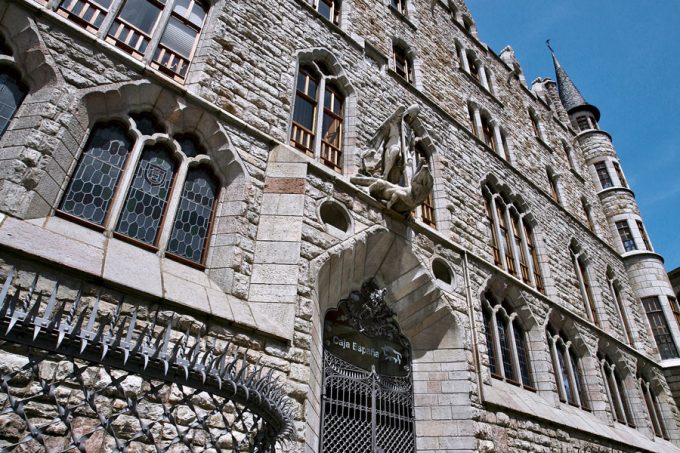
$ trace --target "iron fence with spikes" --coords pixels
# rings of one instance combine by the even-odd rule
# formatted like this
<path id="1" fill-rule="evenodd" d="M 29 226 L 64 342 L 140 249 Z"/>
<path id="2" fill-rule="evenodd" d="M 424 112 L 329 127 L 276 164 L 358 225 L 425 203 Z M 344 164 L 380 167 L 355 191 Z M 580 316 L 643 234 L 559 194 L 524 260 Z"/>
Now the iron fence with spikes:
<path id="1" fill-rule="evenodd" d="M 248 364 L 245 352 L 229 345 L 218 349 L 215 342 L 201 337 L 207 326 L 195 321 L 181 334 L 174 330 L 177 314 L 169 310 L 151 309 L 130 304 L 124 309 L 124 296 L 117 300 L 113 309 L 104 301 L 100 289 L 91 306 L 80 289 L 71 298 L 60 295 L 60 282 L 54 282 L 46 303 L 41 291 L 36 290 L 40 277 L 36 273 L 30 285 L 22 290 L 13 267 L 4 280 L 0 295 L 0 348 L 6 356 L 16 358 L 0 365 L 0 451 L 190 451 L 273 452 L 278 443 L 284 443 L 293 437 L 294 403 L 285 393 L 281 382 L 259 364 Z M 144 310 L 145 322 L 139 322 L 140 310 Z"/>

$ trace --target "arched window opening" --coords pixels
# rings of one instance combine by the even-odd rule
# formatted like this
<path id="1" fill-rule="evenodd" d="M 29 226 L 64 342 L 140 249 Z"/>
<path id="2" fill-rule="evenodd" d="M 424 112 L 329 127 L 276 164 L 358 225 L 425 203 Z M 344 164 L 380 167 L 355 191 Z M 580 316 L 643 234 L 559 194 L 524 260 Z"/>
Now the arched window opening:
<path id="1" fill-rule="evenodd" d="M 585 310 L 591 320 L 596 326 L 600 326 L 600 321 L 597 313 L 595 300 L 593 294 L 589 275 L 585 257 L 579 252 L 575 246 L 570 246 L 570 252 L 574 266 L 577 279 L 577 284 L 580 290 Z"/>
<path id="2" fill-rule="evenodd" d="M 538 115 L 533 109 L 529 109 L 529 114 L 533 130 L 535 137 L 542 141 L 544 141 L 543 133 L 541 127 L 541 123 Z"/>
<path id="3" fill-rule="evenodd" d="M 592 215 L 592 211 L 590 207 L 590 206 L 585 199 L 586 198 L 582 198 L 581 201 L 583 210 L 585 215 L 588 228 L 593 232 L 595 232 L 595 226 L 594 221 Z"/>
<path id="4" fill-rule="evenodd" d="M 608 273 L 608 282 L 611 295 L 615 303 L 615 307 L 622 324 L 626 343 L 632 346 L 634 345 L 632 332 L 626 309 L 622 298 L 620 284 L 617 280 L 613 278 L 611 269 Z"/>
<path id="5" fill-rule="evenodd" d="M 395 72 L 407 82 L 413 84 L 415 80 L 414 75 L 412 59 L 409 57 L 407 49 L 395 43 L 393 46 L 393 61 Z"/>
<path id="6" fill-rule="evenodd" d="M 11 68 L 2 66 L 0 69 L 0 137 L 4 134 L 10 122 L 28 93 L 28 89 L 21 81 L 19 73 Z"/>
<path id="7" fill-rule="evenodd" d="M 475 137 L 479 137 L 479 134 L 475 115 L 476 109 L 476 107 L 470 104 L 468 104 L 468 116 L 470 123 L 470 130 Z"/>
<path id="8" fill-rule="evenodd" d="M 427 199 L 416 209 L 416 217 L 424 223 L 429 226 L 436 229 L 436 224 L 433 193 L 429 192 Z M 415 174 L 423 164 L 428 164 L 432 170 L 433 166 L 430 162 L 428 154 L 423 147 L 422 142 L 418 141 L 415 146 L 415 159 L 413 173 Z"/>
<path id="9" fill-rule="evenodd" d="M 195 263 L 202 263 L 205 259 L 208 242 L 214 220 L 216 200 L 219 188 L 219 183 L 212 173 L 210 169 L 204 166 L 197 166 L 189 169 L 184 185 L 173 227 L 168 244 L 168 252 Z"/>
<path id="10" fill-rule="evenodd" d="M 525 388 L 534 391 L 533 380 L 530 366 L 530 358 L 526 340 L 526 334 L 510 304 L 506 301 L 500 303 L 488 292 L 483 299 L 483 312 L 486 329 L 486 336 L 491 375 L 494 377 Z"/>
<path id="11" fill-rule="evenodd" d="M 415 453 L 415 434 L 410 341 L 400 332 L 394 313 L 384 301 L 385 291 L 370 280 L 362 285 L 361 291 L 355 291 L 339 302 L 338 308 L 329 310 L 325 317 L 323 335 L 323 372 L 321 406 L 321 453 L 333 452 L 384 451 Z M 365 311 L 370 301 L 375 310 Z"/>
<path id="12" fill-rule="evenodd" d="M 551 198 L 558 204 L 562 205 L 562 201 L 561 196 L 558 185 L 557 176 L 549 169 L 546 171 L 550 189 Z"/>
<path id="13" fill-rule="evenodd" d="M 627 392 L 622 378 L 614 363 L 605 355 L 598 353 L 598 360 L 599 358 L 602 373 L 605 379 L 605 387 L 615 421 L 635 427 L 635 425 L 628 399 Z"/>
<path id="14" fill-rule="evenodd" d="M 95 124 L 57 211 L 58 215 L 102 231 L 111 232 L 117 238 L 131 242 L 145 249 L 160 250 L 161 254 L 195 267 L 202 267 L 205 262 L 221 186 L 212 168 L 210 157 L 193 132 L 174 135 L 174 141 L 163 132 L 167 128 L 150 113 L 137 113 L 131 115 L 129 124 L 143 136 L 136 142 L 127 127 L 117 122 Z M 200 155 L 201 163 L 197 165 L 192 159 Z M 147 137 L 154 134 L 162 135 L 154 140 Z M 182 159 L 180 152 L 187 157 Z"/>
<path id="15" fill-rule="evenodd" d="M 336 25 L 339 25 L 340 18 L 341 0 L 316 0 L 315 8 L 322 16 Z"/>
<path id="16" fill-rule="evenodd" d="M 344 97 L 334 86 L 326 86 L 324 96 L 324 114 L 321 135 L 322 139 L 321 150 L 321 161 L 326 165 L 338 172 L 342 172 L 341 165 L 343 131 L 343 115 Z"/>
<path id="17" fill-rule="evenodd" d="M 192 134 L 183 133 L 175 135 L 174 138 L 178 143 L 182 151 L 187 157 L 191 158 L 195 157 L 199 155 L 205 155 L 208 153 L 199 142 L 197 138 Z"/>
<path id="18" fill-rule="evenodd" d="M 152 112 L 133 112 L 129 114 L 135 124 L 135 128 L 143 135 L 150 136 L 157 133 L 165 133 L 166 131 L 164 126 Z"/>
<path id="19" fill-rule="evenodd" d="M 549 325 L 546 332 L 559 395 L 561 401 L 586 410 L 590 410 L 589 399 L 579 358 L 570 341 L 563 332 L 559 332 Z"/>
<path id="20" fill-rule="evenodd" d="M 156 246 L 161 226 L 166 213 L 167 203 L 175 181 L 177 163 L 173 158 L 170 150 L 165 145 L 155 144 L 144 148 L 124 203 L 122 211 L 116 228 L 116 232 L 128 238 L 147 244 Z"/>
<path id="21" fill-rule="evenodd" d="M 467 54 L 468 66 L 470 75 L 472 75 L 476 80 L 481 82 L 480 71 L 480 66 L 476 56 L 471 50 Z"/>
<path id="22" fill-rule="evenodd" d="M 649 419 L 650 419 L 655 436 L 664 438 L 665 439 L 669 439 L 669 437 L 660 404 L 656 393 L 650 384 L 645 378 L 638 374 L 637 378 L 642 392 Z"/>
<path id="23" fill-rule="evenodd" d="M 127 129 L 118 123 L 95 124 L 60 206 L 61 212 L 97 225 L 103 226 L 124 167 L 132 149 L 133 142 L 129 137 Z"/>
<path id="24" fill-rule="evenodd" d="M 487 115 L 481 115 L 482 134 L 483 132 L 482 137 L 485 144 L 495 152 L 497 149 L 495 140 L 494 135 L 494 129 L 490 119 Z"/>
<path id="25" fill-rule="evenodd" d="M 485 186 L 486 215 L 491 229 L 491 242 L 495 264 L 514 276 L 541 292 L 545 291 L 533 230 L 526 218 L 524 213 L 520 212 L 515 205 L 510 203 L 497 193 L 489 186 Z"/>

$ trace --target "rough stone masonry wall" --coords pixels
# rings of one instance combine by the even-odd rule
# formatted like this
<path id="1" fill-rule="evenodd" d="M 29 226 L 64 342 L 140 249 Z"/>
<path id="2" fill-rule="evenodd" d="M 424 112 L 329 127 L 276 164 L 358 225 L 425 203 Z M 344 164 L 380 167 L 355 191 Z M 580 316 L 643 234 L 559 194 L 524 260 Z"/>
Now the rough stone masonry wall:
<path id="1" fill-rule="evenodd" d="M 443 5 L 422 1 L 415 2 L 418 27 L 415 31 L 387 8 L 377 7 L 375 2 L 346 2 L 353 28 L 346 32 L 368 39 L 378 51 L 364 52 L 360 40 L 348 39 L 346 34 L 325 22 L 298 1 L 230 2 L 217 4 L 212 14 L 210 36 L 200 54 L 205 57 L 205 72 L 192 74 L 191 90 L 262 132 L 286 143 L 296 67 L 296 51 L 324 46 L 335 55 L 357 93 L 357 140 L 361 148 L 385 118 L 399 106 L 417 103 L 422 107 L 421 116 L 439 154 L 442 194 L 437 199 L 451 214 L 451 229 L 440 233 L 492 262 L 480 184 L 490 173 L 526 202 L 536 221 L 539 244 L 552 300 L 585 317 L 567 245 L 573 236 L 589 254 L 591 274 L 605 326 L 618 338 L 624 338 L 606 284 L 605 272 L 609 265 L 623 285 L 623 294 L 632 311 L 643 352 L 653 355 L 655 350 L 638 305 L 632 302 L 632 292 L 619 256 L 586 230 L 579 202 L 583 195 L 596 207 L 598 203 L 591 180 L 571 176 L 557 140 L 573 138 L 552 120 L 546 107 L 517 85 L 504 85 L 507 68 L 472 37 L 450 22 Z M 32 92 L 0 143 L 8 172 L 3 174 L 3 199 L 13 203 L 2 210 L 27 219 L 52 208 L 86 130 L 75 131 L 69 116 L 82 115 L 78 89 L 116 86 L 123 81 L 144 79 L 131 61 L 88 41 L 85 36 L 50 18 L 26 19 L 27 13 L 16 7 L 2 19 L 7 38 L 20 50 L 23 40 L 11 38 L 23 32 L 12 29 L 14 21 L 31 29 L 30 49 L 39 48 L 40 54 L 56 68 L 46 99 Z M 224 285 L 233 296 L 245 300 L 248 295 L 270 142 L 232 124 L 223 124 L 249 175 L 245 198 L 234 210 L 228 267 L 234 271 L 231 285 Z M 309 179 L 303 227 L 300 266 L 336 242 L 312 216 L 317 199 L 331 196 L 354 212 L 357 224 L 374 225 L 382 222 L 380 211 L 357 200 L 352 192 L 337 189 L 331 177 Z M 288 375 L 292 394 L 303 394 L 309 378 L 311 319 L 310 283 L 301 276 L 298 292 L 299 303 L 292 346 L 265 342 L 259 349 L 280 360 L 278 367 Z M 472 136 L 467 129 L 465 105 L 472 98 L 500 120 L 508 133 L 515 161 L 513 169 Z M 422 93 L 404 84 L 386 67 L 380 52 L 389 57 L 392 35 L 411 45 L 421 63 Z M 494 75 L 498 103 L 456 68 L 452 37 L 474 49 Z M 563 174 L 562 185 L 569 215 L 550 200 L 545 172 L 547 164 Z M 534 139 L 526 106 L 532 105 L 541 115 L 552 152 Z M 37 131 L 30 130 L 27 117 L 41 125 Z M 51 150 L 63 148 L 71 153 L 56 157 Z"/>

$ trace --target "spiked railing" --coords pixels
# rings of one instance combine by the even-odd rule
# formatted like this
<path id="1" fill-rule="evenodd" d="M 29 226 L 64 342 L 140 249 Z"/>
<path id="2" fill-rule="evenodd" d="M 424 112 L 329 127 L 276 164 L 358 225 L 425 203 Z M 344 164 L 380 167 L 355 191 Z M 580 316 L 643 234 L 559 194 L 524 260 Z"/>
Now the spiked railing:
<path id="1" fill-rule="evenodd" d="M 166 451 L 176 444 L 195 450 L 272 452 L 276 443 L 288 441 L 294 433 L 293 419 L 294 405 L 271 369 L 267 372 L 257 363 L 251 366 L 246 360 L 246 354 L 229 345 L 217 349 L 214 337 L 200 338 L 207 327 L 193 320 L 183 335 L 173 329 L 178 313 L 125 303 L 122 296 L 111 310 L 109 297 L 105 301 L 100 288 L 91 306 L 80 288 L 72 297 L 60 295 L 60 283 L 54 283 L 45 304 L 42 292 L 36 290 L 40 277 L 36 273 L 29 287 L 22 290 L 14 268 L 5 278 L 0 294 L 0 348 L 11 353 L 19 345 L 24 347 L 20 354 L 29 360 L 20 370 L 0 366 L 0 404 L 4 403 L 0 418 L 8 414 L 23 420 L 23 434 L 7 441 L 0 433 L 0 451 L 10 451 L 18 445 L 34 443 L 39 449 L 52 450 L 41 425 L 33 420 L 26 409 L 35 398 L 51 400 L 54 407 L 54 416 L 42 425 L 49 427 L 57 424 L 71 435 L 57 451 L 86 450 L 97 432 L 104 433 L 110 448 L 115 451 L 134 449 L 135 443 L 155 445 L 156 451 Z M 95 401 L 106 391 L 88 387 L 83 380 L 83 370 L 92 368 L 108 376 L 107 392 L 113 392 L 128 402 L 126 408 L 116 415 L 103 416 Z M 196 415 L 191 423 L 183 425 L 177 421 L 177 406 L 162 404 L 162 416 L 149 422 L 138 409 L 141 402 L 157 404 L 169 388 L 179 389 L 183 397 L 180 401 Z M 41 383 L 36 394 L 21 397 L 12 386 L 22 373 Z M 71 372 L 66 377 L 45 379 L 41 371 L 51 361 L 66 361 Z M 84 434 L 73 426 L 74 415 L 88 410 L 97 423 Z M 147 390 L 132 398 L 120 385 L 128 377 L 142 378 Z M 83 397 L 80 404 L 70 406 L 57 398 L 59 387 L 74 389 Z M 126 436 L 114 426 L 123 417 L 133 417 L 135 432 Z M 195 409 L 192 399 L 206 393 L 212 400 L 209 411 Z M 167 432 L 168 426 L 175 435 L 164 443 L 159 440 L 159 431 Z M 202 431 L 200 443 L 192 440 L 197 431 Z M 221 420 L 217 431 L 213 424 L 215 417 Z M 226 434 L 230 436 L 229 441 L 219 439 Z"/>

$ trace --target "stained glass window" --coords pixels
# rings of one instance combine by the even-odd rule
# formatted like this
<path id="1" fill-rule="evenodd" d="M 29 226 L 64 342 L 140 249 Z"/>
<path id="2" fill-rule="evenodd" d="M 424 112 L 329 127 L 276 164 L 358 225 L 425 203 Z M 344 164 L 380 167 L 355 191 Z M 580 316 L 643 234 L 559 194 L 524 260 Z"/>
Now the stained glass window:
<path id="1" fill-rule="evenodd" d="M 168 246 L 168 251 L 198 263 L 202 261 L 209 233 L 215 199 L 219 188 L 217 181 L 205 167 L 194 167 L 188 173 Z"/>
<path id="2" fill-rule="evenodd" d="M 497 320 L 498 335 L 501 349 L 502 363 L 504 369 L 505 377 L 510 380 L 516 380 L 512 359 L 510 341 L 512 341 L 508 337 L 507 325 L 503 320 Z"/>
<path id="3" fill-rule="evenodd" d="M 93 129 L 89 139 L 61 205 L 60 209 L 64 212 L 102 226 L 106 215 L 123 167 L 132 147 L 132 142 L 128 137 L 126 129 L 117 123 L 112 123 L 104 125 L 96 125 Z"/>
<path id="4" fill-rule="evenodd" d="M 15 113 L 27 94 L 27 90 L 21 82 L 19 77 L 15 72 L 5 68 L 0 68 L 0 136 L 4 133 Z"/>
<path id="5" fill-rule="evenodd" d="M 529 365 L 529 360 L 526 348 L 524 331 L 517 321 L 513 321 L 513 325 L 515 340 L 515 345 L 519 364 L 522 383 L 526 386 L 532 386 Z"/>
<path id="6" fill-rule="evenodd" d="M 165 146 L 156 144 L 145 148 L 136 169 L 117 227 L 118 232 L 132 238 L 148 244 L 155 244 L 165 211 L 169 194 L 174 181 L 176 170 L 176 164 Z"/>

